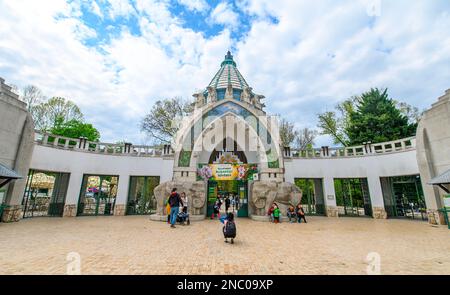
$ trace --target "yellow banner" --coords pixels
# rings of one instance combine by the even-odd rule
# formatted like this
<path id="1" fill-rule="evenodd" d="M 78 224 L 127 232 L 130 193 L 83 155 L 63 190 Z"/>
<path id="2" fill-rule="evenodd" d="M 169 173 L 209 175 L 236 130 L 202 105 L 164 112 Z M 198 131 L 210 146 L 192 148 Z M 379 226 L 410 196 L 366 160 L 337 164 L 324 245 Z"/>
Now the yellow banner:
<path id="1" fill-rule="evenodd" d="M 213 178 L 216 180 L 232 180 L 236 179 L 238 175 L 238 171 L 237 166 L 230 164 L 210 164 L 209 166 L 211 167 Z"/>

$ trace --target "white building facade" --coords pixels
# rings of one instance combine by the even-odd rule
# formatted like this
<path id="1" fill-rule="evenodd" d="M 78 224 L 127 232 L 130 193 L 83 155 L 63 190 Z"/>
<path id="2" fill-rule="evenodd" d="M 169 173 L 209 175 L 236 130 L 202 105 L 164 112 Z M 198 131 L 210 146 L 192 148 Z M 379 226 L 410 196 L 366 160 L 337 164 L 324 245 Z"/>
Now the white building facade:
<path id="1" fill-rule="evenodd" d="M 238 70 L 231 54 L 228 52 L 218 71 L 205 90 L 195 94 L 196 104 L 194 113 L 181 128 L 173 145 L 160 147 L 102 143 L 70 138 L 35 132 L 34 145 L 26 187 L 21 201 L 23 217 L 54 215 L 58 216 L 150 214 L 153 220 L 165 220 L 166 216 L 164 200 L 173 186 L 187 193 L 193 219 L 202 219 L 210 215 L 213 201 L 219 196 L 236 196 L 240 203 L 239 216 L 250 217 L 256 220 L 268 220 L 266 212 L 273 202 L 278 203 L 284 216 L 287 205 L 301 203 L 307 213 L 332 217 L 347 216 L 362 216 L 380 219 L 401 217 L 428 220 L 429 208 L 436 210 L 436 196 L 429 197 L 423 192 L 430 190 L 421 178 L 417 159 L 416 138 L 412 137 L 389 142 L 342 148 L 322 148 L 301 151 L 279 146 L 276 130 L 264 110 L 263 96 L 255 94 Z M 205 140 L 211 148 L 205 148 Z"/>

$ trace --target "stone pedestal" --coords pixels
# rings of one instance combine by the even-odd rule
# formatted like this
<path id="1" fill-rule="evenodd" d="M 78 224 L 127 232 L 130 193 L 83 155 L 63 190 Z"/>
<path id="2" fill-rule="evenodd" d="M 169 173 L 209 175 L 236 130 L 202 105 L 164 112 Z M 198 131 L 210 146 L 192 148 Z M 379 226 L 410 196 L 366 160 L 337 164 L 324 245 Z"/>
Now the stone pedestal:
<path id="1" fill-rule="evenodd" d="M 116 204 L 114 210 L 114 216 L 124 216 L 126 212 L 126 205 L 124 204 Z"/>
<path id="2" fill-rule="evenodd" d="M 67 204 L 64 206 L 63 217 L 76 217 L 77 213 L 77 205 L 75 204 Z"/>
<path id="3" fill-rule="evenodd" d="M 339 217 L 338 210 L 339 209 L 335 206 L 326 206 L 326 216 L 329 217 Z"/>
<path id="4" fill-rule="evenodd" d="M 383 207 L 373 207 L 372 211 L 372 215 L 374 219 L 387 219 L 387 213 Z"/>
<path id="5" fill-rule="evenodd" d="M 445 218 L 442 212 L 439 211 L 435 209 L 427 209 L 428 223 L 434 225 L 445 225 Z"/>
<path id="6" fill-rule="evenodd" d="M 5 208 L 4 208 L 2 216 L 2 222 L 15 222 L 19 221 L 22 217 L 23 216 L 22 211 L 22 206 L 20 205 L 13 205 Z"/>

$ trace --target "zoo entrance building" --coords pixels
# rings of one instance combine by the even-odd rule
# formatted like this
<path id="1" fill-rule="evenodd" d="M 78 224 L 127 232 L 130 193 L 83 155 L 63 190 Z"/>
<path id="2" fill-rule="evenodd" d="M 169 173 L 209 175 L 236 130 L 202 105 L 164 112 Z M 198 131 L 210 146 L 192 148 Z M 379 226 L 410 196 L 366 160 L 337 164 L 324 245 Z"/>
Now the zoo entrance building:
<path id="1" fill-rule="evenodd" d="M 25 105 L 0 77 L 0 203 L 3 207 L 2 221 L 7 222 L 39 216 L 51 216 L 70 217 L 92 215 L 122 215 L 149 214 L 152 220 L 166 220 L 164 201 L 173 186 L 185 192 L 189 199 L 189 211 L 193 220 L 203 219 L 211 213 L 212 205 L 218 194 L 232 194 L 239 197 L 238 216 L 263 221 L 268 220 L 266 213 L 272 202 L 278 202 L 284 215 L 286 206 L 301 202 L 307 214 L 333 217 L 356 216 L 380 219 L 391 218 L 404 218 L 426 220 L 433 224 L 445 224 L 445 216 L 441 211 L 447 199 L 450 180 L 450 89 L 425 113 L 419 124 L 416 137 L 404 138 L 389 142 L 337 148 L 323 147 L 318 149 L 296 150 L 279 145 L 277 132 L 264 110 L 264 96 L 255 93 L 238 69 L 229 51 L 206 89 L 195 94 L 195 113 L 184 121 L 174 144 L 159 147 L 135 145 L 130 143 L 114 144 L 62 137 L 34 130 L 33 123 Z M 438 188 L 429 183 L 441 178 Z M 209 145 L 207 150 L 203 145 L 206 138 Z"/>

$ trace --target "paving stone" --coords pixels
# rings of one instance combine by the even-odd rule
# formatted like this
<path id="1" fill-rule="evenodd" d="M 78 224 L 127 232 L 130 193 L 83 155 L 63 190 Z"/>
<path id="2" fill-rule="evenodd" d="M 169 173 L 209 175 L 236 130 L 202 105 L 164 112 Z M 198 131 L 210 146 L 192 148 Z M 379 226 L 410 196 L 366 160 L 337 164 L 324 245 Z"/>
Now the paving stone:
<path id="1" fill-rule="evenodd" d="M 377 220 L 366 218 L 342 218 L 310 217 L 307 224 L 292 224 L 288 223 L 274 224 L 237 218 L 237 237 L 234 244 L 224 243 L 221 230 L 223 225 L 217 220 L 193 221 L 190 226 L 179 226 L 172 230 L 166 223 L 150 221 L 148 216 L 114 216 L 110 217 L 56 218 L 40 218 L 26 219 L 16 223 L 0 223 L 0 274 L 66 274 L 68 265 L 67 254 L 74 251 L 81 255 L 81 274 L 366 274 L 367 263 L 366 258 L 370 252 L 380 253 L 382 274 L 450 274 L 450 232 L 445 226 L 433 227 L 424 222 L 405 220 Z"/>

